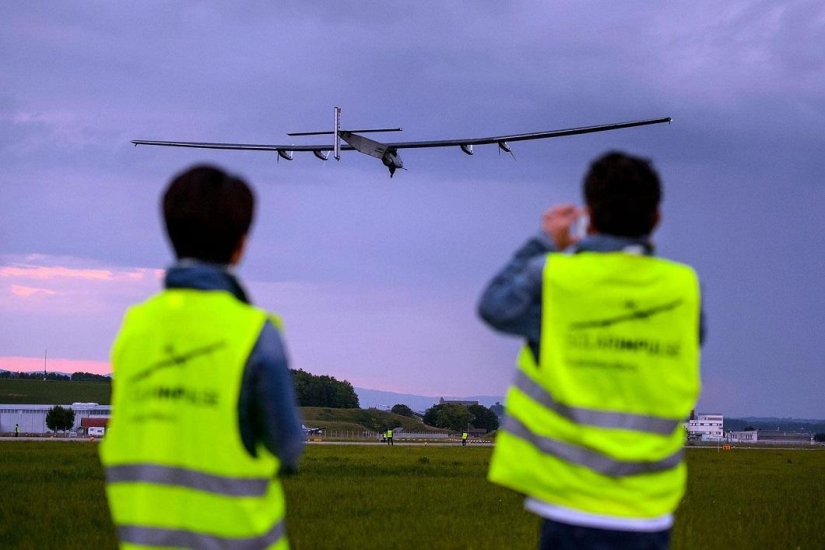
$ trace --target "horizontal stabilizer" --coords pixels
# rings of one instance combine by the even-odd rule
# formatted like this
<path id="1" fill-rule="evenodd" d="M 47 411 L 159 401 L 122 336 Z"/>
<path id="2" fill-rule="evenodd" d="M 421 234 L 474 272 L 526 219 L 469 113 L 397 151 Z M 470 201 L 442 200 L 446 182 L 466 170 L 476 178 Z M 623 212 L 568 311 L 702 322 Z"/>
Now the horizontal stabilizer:
<path id="1" fill-rule="evenodd" d="M 368 129 L 346 130 L 341 130 L 342 132 L 357 133 L 364 133 L 387 132 L 397 132 L 402 131 L 402 128 L 380 128 L 378 129 Z M 295 132 L 286 134 L 289 136 L 298 136 L 321 135 L 332 135 L 336 132 L 332 131 L 316 131 L 314 132 Z"/>

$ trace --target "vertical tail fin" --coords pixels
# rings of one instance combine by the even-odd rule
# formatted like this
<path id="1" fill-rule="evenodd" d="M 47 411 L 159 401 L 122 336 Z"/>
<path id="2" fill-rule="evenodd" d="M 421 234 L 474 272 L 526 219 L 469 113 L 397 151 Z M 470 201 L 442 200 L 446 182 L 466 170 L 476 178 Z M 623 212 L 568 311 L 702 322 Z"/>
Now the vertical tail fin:
<path id="1" fill-rule="evenodd" d="M 334 147 L 334 156 L 336 160 L 340 160 L 340 122 L 341 108 L 335 106 L 334 111 L 334 132 L 335 136 Z"/>

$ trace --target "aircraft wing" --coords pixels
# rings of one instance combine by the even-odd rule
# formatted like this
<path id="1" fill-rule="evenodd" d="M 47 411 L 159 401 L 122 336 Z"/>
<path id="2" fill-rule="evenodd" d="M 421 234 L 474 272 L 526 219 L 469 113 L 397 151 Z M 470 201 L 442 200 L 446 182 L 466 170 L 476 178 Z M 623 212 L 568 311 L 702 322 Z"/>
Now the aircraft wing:
<path id="1" fill-rule="evenodd" d="M 669 123 L 673 120 L 669 117 L 583 127 L 507 135 L 478 138 L 459 139 L 386 143 L 387 148 L 400 149 L 426 148 L 479 145 L 542 139 L 600 132 L 663 123 Z"/>
<path id="2" fill-rule="evenodd" d="M 174 147 L 201 148 L 208 149 L 243 150 L 269 151 L 312 152 L 320 152 L 318 153 L 333 151 L 334 147 L 332 144 L 328 145 L 298 145 L 252 144 L 228 143 L 196 142 L 170 141 L 135 140 L 130 141 L 135 145 L 148 145 Z M 353 147 L 348 145 L 342 145 L 340 150 L 353 150 Z"/>
<path id="3" fill-rule="evenodd" d="M 669 117 L 663 118 L 554 130 L 476 138 L 418 141 L 384 143 L 388 148 L 401 149 L 447 147 L 453 146 L 493 144 L 542 139 L 600 132 L 656 124 L 669 123 L 673 120 Z M 133 145 L 147 145 L 173 147 L 237 150 L 310 152 L 328 152 L 334 150 L 334 145 L 257 144 L 202 142 L 139 140 L 132 140 Z M 341 150 L 356 150 L 352 145 L 341 145 Z"/>
<path id="4" fill-rule="evenodd" d="M 330 145 L 258 144 L 172 141 L 132 140 L 134 146 L 141 145 L 211 149 L 264 151 L 275 151 L 280 159 L 292 160 L 294 152 L 310 152 L 325 162 L 333 151 L 335 160 L 339 159 L 339 152 L 355 150 L 380 159 L 389 170 L 391 178 L 396 170 L 403 167 L 403 163 L 398 153 L 398 149 L 449 147 L 458 146 L 466 154 L 473 155 L 473 145 L 497 144 L 500 150 L 513 154 L 508 142 L 534 140 L 601 132 L 671 122 L 670 117 L 546 131 L 476 138 L 382 143 L 367 138 L 354 131 L 340 129 L 340 109 L 336 108 L 335 131 L 307 132 L 294 133 L 288 135 L 321 135 L 326 134 L 337 136 L 335 143 Z M 363 129 L 356 132 L 377 132 L 400 131 L 400 128 Z M 342 139 L 346 144 L 340 145 Z"/>

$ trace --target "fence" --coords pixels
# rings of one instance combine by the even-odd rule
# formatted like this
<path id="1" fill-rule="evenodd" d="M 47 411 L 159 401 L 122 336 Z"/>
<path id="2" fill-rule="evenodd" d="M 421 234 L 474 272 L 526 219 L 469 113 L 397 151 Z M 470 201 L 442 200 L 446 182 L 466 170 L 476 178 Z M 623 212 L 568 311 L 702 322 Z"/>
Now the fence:
<path id="1" fill-rule="evenodd" d="M 325 430 L 320 434 L 311 436 L 311 438 L 320 437 L 324 439 L 330 439 L 375 441 L 382 440 L 385 432 L 361 431 L 331 430 Z M 446 439 L 450 436 L 445 433 L 439 433 L 427 432 L 415 433 L 393 430 L 393 438 L 397 440 L 404 439 L 414 439 L 429 440 Z"/>
<path id="2" fill-rule="evenodd" d="M 308 436 L 310 441 L 315 440 L 370 441 L 384 441 L 385 432 L 361 431 L 333 430 L 325 430 L 320 434 L 313 434 Z M 440 432 L 410 432 L 393 430 L 393 439 L 397 441 L 403 440 L 410 441 L 440 441 L 444 442 L 448 441 L 461 442 L 461 434 L 451 434 Z M 491 443 L 487 440 L 483 440 L 472 437 L 468 442 L 473 443 Z"/>

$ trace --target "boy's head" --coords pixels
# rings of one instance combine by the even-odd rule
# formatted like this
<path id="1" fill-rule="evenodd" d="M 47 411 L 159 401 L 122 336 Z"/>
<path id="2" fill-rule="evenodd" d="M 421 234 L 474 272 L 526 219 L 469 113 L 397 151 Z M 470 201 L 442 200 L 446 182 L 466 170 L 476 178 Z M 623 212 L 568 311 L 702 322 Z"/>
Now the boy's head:
<path id="1" fill-rule="evenodd" d="M 659 205 L 661 198 L 661 184 L 658 176 L 649 160 L 615 151 L 611 151 L 594 161 L 584 179 L 583 190 L 585 202 L 588 207 L 592 229 L 600 233 L 631 237 L 647 236 L 652 232 L 659 220 Z"/>
<path id="2" fill-rule="evenodd" d="M 173 178 L 163 197 L 162 209 L 167 232 L 178 259 L 191 258 L 216 263 L 228 264 L 238 260 L 243 242 L 252 222 L 254 207 L 254 197 L 250 188 L 241 178 L 231 175 L 216 167 L 207 165 L 197 165 L 186 170 Z"/>

